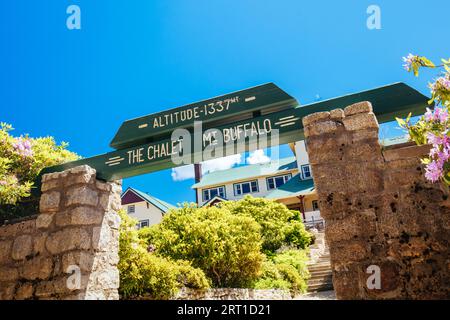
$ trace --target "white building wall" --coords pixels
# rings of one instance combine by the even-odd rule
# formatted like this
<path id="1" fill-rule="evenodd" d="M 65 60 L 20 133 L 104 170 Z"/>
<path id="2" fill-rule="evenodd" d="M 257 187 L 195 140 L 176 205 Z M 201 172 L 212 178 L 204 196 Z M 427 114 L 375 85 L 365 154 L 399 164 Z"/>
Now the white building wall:
<path id="1" fill-rule="evenodd" d="M 123 205 L 123 209 L 128 213 L 128 206 L 133 205 L 135 206 L 135 213 L 129 214 L 129 216 L 139 221 L 145 220 L 149 220 L 149 225 L 157 224 L 161 221 L 163 217 L 163 213 L 160 209 L 149 203 L 145 201 L 134 203 L 131 204 Z"/>
<path id="2" fill-rule="evenodd" d="M 237 200 L 241 199 L 247 195 L 251 195 L 254 197 L 265 197 L 269 192 L 274 190 L 267 190 L 267 182 L 266 178 L 271 177 L 272 175 L 265 177 L 259 177 L 255 179 L 250 179 L 243 181 L 239 181 L 242 182 L 246 182 L 256 180 L 258 181 L 258 192 L 241 195 L 234 195 L 234 184 L 239 182 L 234 182 L 224 184 L 225 188 L 225 195 L 226 199 L 231 200 Z M 201 206 L 207 201 L 203 201 L 203 189 L 197 189 L 197 194 Z M 273 175 L 278 176 L 290 173 L 293 177 L 298 173 L 297 169 L 292 171 L 290 171 Z M 209 189 L 212 187 L 208 187 L 204 189 Z"/>
<path id="3" fill-rule="evenodd" d="M 320 215 L 320 211 L 318 210 L 314 211 L 305 211 L 305 219 L 307 222 L 316 221 L 321 221 L 322 219 L 322 217 Z"/>
<path id="4" fill-rule="evenodd" d="M 304 141 L 302 140 L 300 141 L 295 142 L 294 147 L 295 145 L 295 151 L 296 155 L 297 163 L 298 168 L 305 164 L 309 164 L 309 160 L 308 155 L 306 150 L 306 146 Z"/>

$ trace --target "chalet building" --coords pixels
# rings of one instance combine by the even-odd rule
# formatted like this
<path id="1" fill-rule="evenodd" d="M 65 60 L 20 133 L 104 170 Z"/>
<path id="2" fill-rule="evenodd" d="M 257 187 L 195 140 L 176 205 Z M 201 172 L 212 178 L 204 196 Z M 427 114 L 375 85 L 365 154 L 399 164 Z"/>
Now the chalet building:
<path id="1" fill-rule="evenodd" d="M 283 203 L 290 209 L 300 211 L 306 226 L 324 226 L 318 206 L 318 199 L 314 184 L 304 141 L 300 141 L 290 145 L 296 156 L 281 159 L 267 163 L 242 166 L 201 175 L 201 165 L 195 165 L 196 182 L 192 187 L 196 193 L 197 205 L 202 206 L 209 206 L 225 200 L 238 200 L 247 195 L 270 199 Z"/>
<path id="2" fill-rule="evenodd" d="M 129 187 L 121 196 L 122 207 L 130 216 L 138 221 L 137 227 L 140 228 L 150 226 L 160 222 L 166 212 L 175 207 L 172 205 L 148 194 L 133 188 Z"/>

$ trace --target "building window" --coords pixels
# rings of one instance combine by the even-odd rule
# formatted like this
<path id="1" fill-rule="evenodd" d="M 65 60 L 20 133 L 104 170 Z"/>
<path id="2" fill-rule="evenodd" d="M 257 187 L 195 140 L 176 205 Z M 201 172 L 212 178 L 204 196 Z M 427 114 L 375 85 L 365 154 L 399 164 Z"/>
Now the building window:
<path id="1" fill-rule="evenodd" d="M 251 193 L 258 192 L 258 185 L 257 180 L 252 181 L 234 184 L 234 192 L 235 196 L 240 195 Z"/>
<path id="2" fill-rule="evenodd" d="M 273 177 L 270 177 L 266 179 L 267 181 L 267 186 L 268 190 L 270 190 L 278 188 L 284 184 L 291 179 L 292 175 L 291 174 L 287 174 L 285 175 Z"/>
<path id="3" fill-rule="evenodd" d="M 203 190 L 203 201 L 208 201 L 216 196 L 221 196 L 219 197 L 225 198 L 225 187 L 223 186 L 219 186 L 221 187 L 212 188 Z"/>
<path id="4" fill-rule="evenodd" d="M 129 205 L 127 208 L 128 215 L 129 214 L 135 213 L 135 205 Z"/>
<path id="5" fill-rule="evenodd" d="M 311 170 L 310 165 L 302 165 L 301 167 L 303 179 L 308 179 L 312 178 L 311 174 Z"/>
<path id="6" fill-rule="evenodd" d="M 318 211 L 319 209 L 318 202 L 317 200 L 313 200 L 312 203 L 312 207 L 313 211 Z"/>
<path id="7" fill-rule="evenodd" d="M 149 220 L 141 220 L 141 222 L 140 220 L 137 226 L 138 228 L 139 229 L 146 227 L 149 227 Z"/>

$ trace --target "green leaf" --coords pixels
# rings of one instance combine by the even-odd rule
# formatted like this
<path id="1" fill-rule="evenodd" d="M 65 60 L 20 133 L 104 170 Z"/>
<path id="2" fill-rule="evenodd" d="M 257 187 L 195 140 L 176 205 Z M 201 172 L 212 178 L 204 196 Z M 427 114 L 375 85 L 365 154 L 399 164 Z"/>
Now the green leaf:
<path id="1" fill-rule="evenodd" d="M 405 121 L 407 122 L 405 123 L 409 123 L 410 121 L 410 119 L 412 115 L 412 113 L 410 112 L 407 117 Z"/>
<path id="2" fill-rule="evenodd" d="M 443 181 L 448 185 L 450 185 L 450 176 L 449 178 L 446 174 L 443 178 Z"/>
<path id="3" fill-rule="evenodd" d="M 427 67 L 434 68 L 436 67 L 434 63 L 430 60 L 425 57 L 420 57 L 419 59 L 422 65 Z"/>
<path id="4" fill-rule="evenodd" d="M 418 69 L 419 71 L 419 66 L 418 64 L 414 62 L 412 65 L 412 69 L 415 76 L 418 77 L 419 74 Z"/>
<path id="5" fill-rule="evenodd" d="M 400 127 L 406 127 L 406 123 L 405 120 L 404 120 L 400 118 L 397 117 L 395 118 L 397 122 Z"/>

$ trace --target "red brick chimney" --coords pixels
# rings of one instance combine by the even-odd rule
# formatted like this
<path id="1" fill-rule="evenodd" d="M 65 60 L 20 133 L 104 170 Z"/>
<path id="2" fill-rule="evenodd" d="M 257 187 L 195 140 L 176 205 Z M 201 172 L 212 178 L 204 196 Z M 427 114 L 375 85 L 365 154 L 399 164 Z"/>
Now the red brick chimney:
<path id="1" fill-rule="evenodd" d="M 202 167 L 201 163 L 197 163 L 199 164 L 194 164 L 195 181 L 196 183 L 200 182 L 200 181 L 202 177 Z"/>

